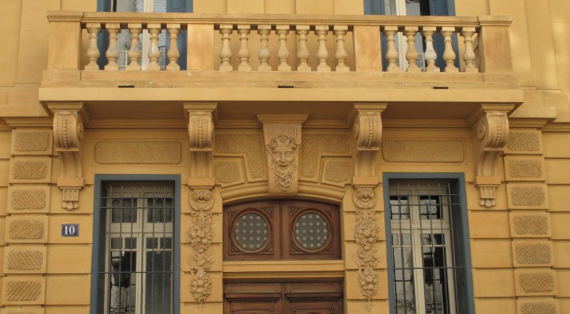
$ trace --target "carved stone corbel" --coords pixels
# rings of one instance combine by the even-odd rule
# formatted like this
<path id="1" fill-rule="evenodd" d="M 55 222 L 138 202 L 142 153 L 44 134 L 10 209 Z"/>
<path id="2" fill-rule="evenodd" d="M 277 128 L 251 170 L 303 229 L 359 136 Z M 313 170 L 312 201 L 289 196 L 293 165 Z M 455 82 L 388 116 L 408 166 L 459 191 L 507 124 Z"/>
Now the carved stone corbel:
<path id="1" fill-rule="evenodd" d="M 301 142 L 302 124 L 309 116 L 301 114 L 299 115 L 258 115 L 258 119 L 263 125 L 264 138 L 268 156 L 268 167 L 270 171 L 269 178 L 269 196 L 287 196 L 296 195 L 298 191 L 298 171 L 299 149 Z"/>
<path id="2" fill-rule="evenodd" d="M 496 189 L 502 183 L 497 169 L 499 160 L 503 152 L 508 139 L 509 129 L 508 114 L 514 107 L 514 105 L 493 105 L 483 104 L 476 115 L 476 121 L 472 127 L 476 142 L 476 156 L 477 174 L 475 182 L 480 191 L 480 205 L 488 208 L 496 205 Z"/>
<path id="3" fill-rule="evenodd" d="M 382 127 L 381 114 L 387 108 L 387 103 L 376 103 L 372 104 L 356 103 L 352 114 L 349 119 L 353 119 L 353 130 L 356 146 L 354 162 L 355 164 L 355 176 L 360 177 L 376 177 L 375 167 L 377 155 L 380 149 L 382 132 Z"/>
<path id="4" fill-rule="evenodd" d="M 188 126 L 191 160 L 190 178 L 189 185 L 194 185 L 203 186 L 204 184 L 214 186 L 212 147 L 213 147 L 214 115 L 218 103 L 185 103 L 183 108 L 187 111 Z"/>
<path id="5" fill-rule="evenodd" d="M 61 172 L 57 182 L 59 189 L 62 190 L 62 206 L 64 209 L 71 210 L 79 208 L 79 195 L 84 186 L 84 180 L 82 174 L 81 142 L 84 130 L 83 115 L 83 103 L 52 103 L 47 105 L 53 115 L 53 125 L 54 143 L 55 149 L 59 156 Z"/>

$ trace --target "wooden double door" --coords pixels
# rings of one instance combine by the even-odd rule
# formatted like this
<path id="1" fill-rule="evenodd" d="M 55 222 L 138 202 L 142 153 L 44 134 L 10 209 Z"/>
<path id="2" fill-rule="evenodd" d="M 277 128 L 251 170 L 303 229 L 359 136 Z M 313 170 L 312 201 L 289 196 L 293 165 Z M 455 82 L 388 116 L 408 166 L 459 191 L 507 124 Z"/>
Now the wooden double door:
<path id="1" fill-rule="evenodd" d="M 342 282 L 272 282 L 268 283 L 250 282 L 240 282 L 238 283 L 226 283 L 224 287 L 224 314 L 343 314 Z"/>

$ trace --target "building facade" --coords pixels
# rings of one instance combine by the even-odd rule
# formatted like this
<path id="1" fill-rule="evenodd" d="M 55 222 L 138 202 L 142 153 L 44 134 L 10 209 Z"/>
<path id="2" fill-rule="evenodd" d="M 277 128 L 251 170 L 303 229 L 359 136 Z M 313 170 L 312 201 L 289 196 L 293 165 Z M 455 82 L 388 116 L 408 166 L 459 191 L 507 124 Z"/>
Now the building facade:
<path id="1" fill-rule="evenodd" d="M 247 0 L 4 0 L 0 15 L 2 55 L 0 71 L 0 313 L 21 314 L 289 313 L 554 314 L 570 313 L 570 118 L 570 47 L 565 40 L 570 29 L 570 2 L 563 0 Z"/>

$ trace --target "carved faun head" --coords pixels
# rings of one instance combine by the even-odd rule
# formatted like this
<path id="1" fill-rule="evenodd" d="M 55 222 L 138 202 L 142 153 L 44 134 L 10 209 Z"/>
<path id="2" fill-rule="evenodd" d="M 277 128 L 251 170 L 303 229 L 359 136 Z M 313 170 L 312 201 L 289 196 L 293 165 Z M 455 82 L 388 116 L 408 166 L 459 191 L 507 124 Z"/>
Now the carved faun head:
<path id="1" fill-rule="evenodd" d="M 279 135 L 270 142 L 268 146 L 271 156 L 273 164 L 283 169 L 288 167 L 294 162 L 295 158 L 295 153 L 297 149 L 298 145 L 295 143 L 295 139 L 291 137 L 283 135 Z"/>

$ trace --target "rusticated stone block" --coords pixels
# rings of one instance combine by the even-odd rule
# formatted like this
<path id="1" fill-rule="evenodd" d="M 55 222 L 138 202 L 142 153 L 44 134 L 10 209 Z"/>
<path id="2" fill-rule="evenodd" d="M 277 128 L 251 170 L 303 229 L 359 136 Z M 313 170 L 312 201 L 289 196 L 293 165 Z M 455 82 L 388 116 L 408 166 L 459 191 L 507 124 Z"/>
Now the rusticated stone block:
<path id="1" fill-rule="evenodd" d="M 48 185 L 15 185 L 8 188 L 8 213 L 41 212 L 49 212 L 50 190 Z"/>
<path id="2" fill-rule="evenodd" d="M 545 184 L 519 184 L 513 183 L 507 185 L 508 206 L 512 209 L 549 209 L 548 201 L 547 188 Z"/>
<path id="3" fill-rule="evenodd" d="M 464 146 L 461 141 L 453 140 L 386 140 L 382 142 L 382 155 L 385 161 L 389 162 L 412 163 L 459 163 L 464 161 Z"/>
<path id="4" fill-rule="evenodd" d="M 350 138 L 349 134 L 345 133 L 304 133 L 300 150 L 300 157 L 301 163 L 300 176 L 306 178 L 317 180 L 320 168 L 322 156 L 350 156 L 351 153 Z"/>
<path id="5" fill-rule="evenodd" d="M 548 240 L 544 241 L 517 241 L 513 242 L 513 254 L 515 262 L 515 266 L 523 266 L 527 267 L 532 266 L 546 266 L 552 264 L 553 260 L 552 255 L 552 244 Z"/>
<path id="6" fill-rule="evenodd" d="M 52 155 L 52 149 L 53 137 L 50 130 L 16 130 L 12 132 L 12 140 L 11 155 Z"/>
<path id="7" fill-rule="evenodd" d="M 556 287 L 556 279 L 555 272 L 550 269 L 532 269 L 530 270 L 524 269 L 515 270 L 517 296 L 534 295 L 556 295 L 557 288 Z"/>
<path id="8" fill-rule="evenodd" d="M 346 160 L 325 160 L 325 163 L 323 167 L 323 174 L 321 182 L 339 186 L 344 186 L 348 182 L 351 177 L 351 165 L 350 161 Z"/>
<path id="9" fill-rule="evenodd" d="M 11 160 L 10 167 L 10 182 L 15 183 L 49 183 L 51 180 L 51 158 L 47 157 L 19 157 Z"/>
<path id="10" fill-rule="evenodd" d="M 45 277 L 32 277 L 28 276 L 24 277 L 16 276 L 9 276 L 3 279 L 3 303 L 9 305 L 24 304 L 43 304 L 45 297 Z"/>
<path id="11" fill-rule="evenodd" d="M 541 157 L 518 157 L 509 156 L 505 157 L 506 177 L 507 181 L 546 181 L 544 162 Z"/>
<path id="12" fill-rule="evenodd" d="M 518 313 L 523 314 L 558 314 L 559 310 L 558 301 L 554 299 L 550 298 L 521 298 L 517 300 Z"/>
<path id="13" fill-rule="evenodd" d="M 15 273 L 44 273 L 46 269 L 46 262 L 47 258 L 46 253 L 48 249 L 44 246 L 17 246 L 11 245 L 5 248 L 4 257 L 4 272 L 8 274 Z"/>
<path id="14" fill-rule="evenodd" d="M 257 181 L 267 178 L 267 171 L 266 167 L 267 163 L 265 159 L 265 148 L 263 142 L 263 136 L 262 132 L 249 133 L 238 133 L 234 132 L 230 133 L 220 132 L 215 133 L 214 150 L 214 156 L 232 156 L 244 158 L 248 177 L 248 181 Z"/>
<path id="15" fill-rule="evenodd" d="M 241 164 L 239 161 L 233 161 L 219 160 L 221 161 L 215 160 L 215 172 L 216 180 L 223 186 L 227 186 L 237 184 L 244 183 L 243 172 Z"/>
<path id="16" fill-rule="evenodd" d="M 516 131 L 512 130 L 509 134 L 508 139 L 506 146 L 505 153 L 510 154 L 542 154 L 542 144 L 541 133 L 538 131 Z"/>
<path id="17" fill-rule="evenodd" d="M 18 215 L 14 216 L 9 216 L 6 223 L 7 227 L 7 236 L 6 238 L 9 243 L 19 242 L 28 243 L 45 243 L 47 239 L 47 225 L 48 217 L 39 215 Z"/>
<path id="18" fill-rule="evenodd" d="M 551 233 L 549 215 L 545 213 L 521 212 L 523 213 L 510 213 L 511 219 L 511 232 L 513 237 L 548 237 Z"/>
<path id="19" fill-rule="evenodd" d="M 180 164 L 182 161 L 182 144 L 176 141 L 104 141 L 95 144 L 95 161 L 99 164 Z"/>
<path id="20" fill-rule="evenodd" d="M 19 306 L 15 307 L 11 306 L 7 306 L 1 310 L 0 311 L 1 314 L 44 314 L 44 308 L 40 306 L 23 306 L 25 307 Z"/>

